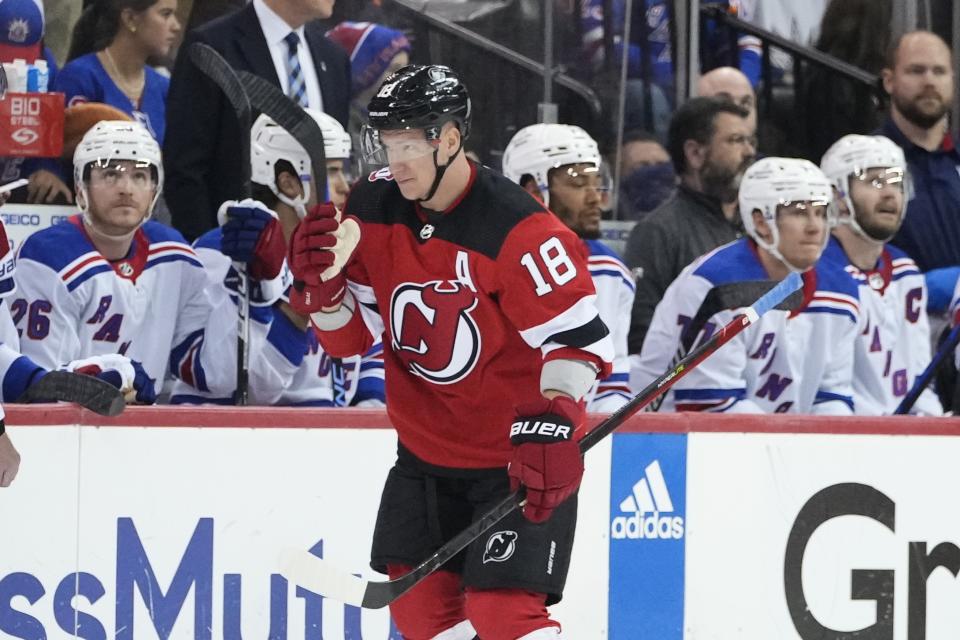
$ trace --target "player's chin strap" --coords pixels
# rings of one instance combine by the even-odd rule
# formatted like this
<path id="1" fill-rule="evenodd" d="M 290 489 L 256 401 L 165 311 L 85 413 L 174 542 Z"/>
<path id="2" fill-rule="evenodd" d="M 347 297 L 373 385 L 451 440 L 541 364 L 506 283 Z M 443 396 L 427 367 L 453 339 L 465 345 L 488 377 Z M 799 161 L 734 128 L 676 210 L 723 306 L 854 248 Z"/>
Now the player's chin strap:
<path id="1" fill-rule="evenodd" d="M 439 166 L 438 159 L 439 147 L 433 151 L 433 161 L 435 168 L 435 177 L 430 189 L 425 197 L 417 199 L 418 202 L 423 202 L 431 200 L 434 196 L 446 171 L 463 149 L 463 141 L 461 139 L 457 149 L 450 157 L 445 165 Z"/>

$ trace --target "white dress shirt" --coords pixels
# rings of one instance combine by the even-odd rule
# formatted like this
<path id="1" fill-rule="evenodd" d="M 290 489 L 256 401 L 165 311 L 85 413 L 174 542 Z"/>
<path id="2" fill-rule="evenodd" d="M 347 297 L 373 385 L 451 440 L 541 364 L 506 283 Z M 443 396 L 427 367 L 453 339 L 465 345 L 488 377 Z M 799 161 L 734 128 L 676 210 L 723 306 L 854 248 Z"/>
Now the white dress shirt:
<path id="1" fill-rule="evenodd" d="M 289 94 L 289 71 L 287 67 L 287 60 L 289 53 L 289 47 L 285 39 L 290 32 L 294 31 L 299 35 L 300 41 L 297 54 L 304 80 L 309 108 L 323 111 L 323 103 L 318 76 L 309 47 L 306 40 L 303 26 L 294 30 L 262 0 L 253 0 L 253 5 L 266 41 L 283 93 Z"/>

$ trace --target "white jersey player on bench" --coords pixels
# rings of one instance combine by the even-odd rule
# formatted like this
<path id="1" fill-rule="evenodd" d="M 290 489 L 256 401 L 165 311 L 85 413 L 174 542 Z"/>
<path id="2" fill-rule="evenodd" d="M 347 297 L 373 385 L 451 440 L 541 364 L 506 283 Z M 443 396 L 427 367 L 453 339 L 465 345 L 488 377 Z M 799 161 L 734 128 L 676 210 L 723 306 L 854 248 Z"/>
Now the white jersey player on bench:
<path id="1" fill-rule="evenodd" d="M 905 158 L 902 149 L 886 137 L 849 134 L 833 144 L 821 160 L 821 168 L 834 185 L 837 225 L 822 259 L 843 268 L 858 283 L 861 310 L 859 338 L 856 343 L 854 365 L 854 393 L 856 414 L 891 415 L 931 359 L 929 320 L 927 316 L 927 292 L 924 277 L 912 259 L 901 250 L 886 243 L 897 233 L 906 214 L 909 180 Z M 910 413 L 922 415 L 942 415 L 942 407 L 934 392 L 928 388 L 920 395 Z"/>
<path id="2" fill-rule="evenodd" d="M 227 285 L 233 278 L 232 261 L 246 263 L 253 282 L 252 290 L 262 289 L 256 266 L 259 256 L 274 251 L 285 255 L 287 241 L 308 208 L 323 200 L 342 208 L 349 190 L 348 174 L 352 140 L 335 118 L 317 110 L 305 109 L 323 132 L 327 192 L 317 193 L 314 170 L 307 152 L 290 134 L 263 113 L 250 129 L 252 200 L 224 202 L 220 210 L 221 227 L 205 233 L 193 245 L 209 272 L 208 290 L 212 299 L 223 300 L 231 294 Z M 317 406 L 384 406 L 383 346 L 378 342 L 364 357 L 331 358 L 322 350 L 307 318 L 291 310 L 284 292 L 279 300 L 269 293 L 265 302 L 251 301 L 251 326 L 261 330 L 251 332 L 250 349 L 264 366 L 249 369 L 249 403 L 256 405 Z M 232 396 L 202 391 L 178 381 L 171 397 L 172 402 L 233 404 Z M 236 340 L 237 310 L 233 304 L 216 304 L 217 323 Z M 236 353 L 221 352 L 218 366 L 232 371 L 236 364 Z"/>
<path id="3" fill-rule="evenodd" d="M 235 383 L 235 370 L 204 366 L 206 356 L 217 349 L 229 349 L 220 330 L 207 331 L 211 305 L 205 291 L 206 273 L 195 253 L 176 230 L 149 219 L 163 185 L 163 168 L 158 144 L 140 124 L 127 121 L 100 121 L 85 134 L 73 156 L 77 199 L 81 213 L 28 237 L 19 251 L 16 279 L 18 291 L 10 307 L 20 336 L 21 351 L 42 367 L 54 368 L 64 362 L 109 354 L 122 354 L 142 364 L 143 376 L 159 388 L 167 376 L 186 377 L 210 389 L 232 389 Z M 137 401 L 150 402 L 154 398 L 145 396 L 139 386 Z"/>
<path id="4" fill-rule="evenodd" d="M 832 196 L 830 184 L 818 167 L 805 160 L 771 157 L 758 161 L 746 171 L 739 190 L 740 213 L 748 236 L 716 249 L 687 267 L 668 289 L 655 314 L 641 352 L 638 387 L 643 387 L 667 369 L 679 346 L 683 329 L 695 318 L 712 288 L 742 281 L 780 280 L 792 271 L 801 272 L 804 281 L 802 306 L 792 311 L 773 309 L 678 382 L 663 404 L 665 410 L 759 413 L 779 412 L 848 415 L 853 412 L 852 367 L 859 312 L 856 285 L 845 272 L 818 262 L 829 236 L 828 204 Z M 733 319 L 739 311 L 730 308 L 714 314 L 693 334 L 699 343 Z"/>

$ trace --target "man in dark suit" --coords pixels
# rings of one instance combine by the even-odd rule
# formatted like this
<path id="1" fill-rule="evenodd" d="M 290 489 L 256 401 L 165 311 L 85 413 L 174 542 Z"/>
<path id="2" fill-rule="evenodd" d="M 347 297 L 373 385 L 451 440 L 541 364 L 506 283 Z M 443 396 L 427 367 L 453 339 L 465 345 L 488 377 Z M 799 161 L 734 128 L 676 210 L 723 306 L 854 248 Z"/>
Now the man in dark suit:
<path id="1" fill-rule="evenodd" d="M 165 195 L 175 227 L 190 241 L 216 225 L 216 212 L 223 200 L 238 198 L 241 192 L 240 175 L 241 141 L 247 137 L 241 133 L 234 112 L 218 88 L 192 63 L 187 52 L 192 42 L 203 42 L 217 50 L 234 69 L 250 71 L 270 81 L 303 106 L 321 109 L 347 126 L 351 80 L 349 58 L 340 48 L 326 39 L 321 25 L 314 21 L 330 17 L 335 0 L 254 0 L 240 10 L 215 20 L 189 33 L 181 49 L 173 72 L 167 105 L 167 131 L 163 151 L 166 172 Z"/>

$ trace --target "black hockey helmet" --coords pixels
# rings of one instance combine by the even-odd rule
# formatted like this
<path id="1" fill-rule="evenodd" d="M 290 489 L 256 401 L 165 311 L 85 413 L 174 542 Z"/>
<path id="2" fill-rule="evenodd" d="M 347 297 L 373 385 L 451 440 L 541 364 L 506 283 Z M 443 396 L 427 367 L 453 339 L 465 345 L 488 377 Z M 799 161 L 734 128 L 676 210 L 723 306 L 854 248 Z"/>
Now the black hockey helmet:
<path id="1" fill-rule="evenodd" d="M 386 78 L 368 105 L 369 125 L 372 129 L 384 130 L 407 129 L 424 129 L 428 139 L 438 139 L 441 126 L 449 120 L 456 123 L 463 139 L 467 139 L 470 131 L 471 101 L 466 87 L 455 72 L 448 67 L 440 65 L 409 65 L 400 69 Z"/>

